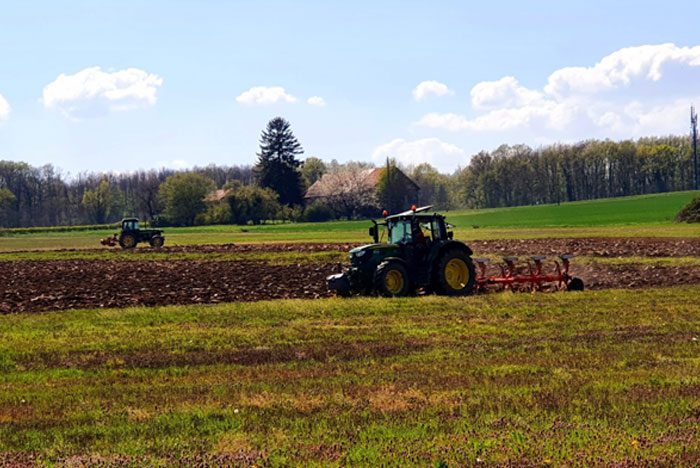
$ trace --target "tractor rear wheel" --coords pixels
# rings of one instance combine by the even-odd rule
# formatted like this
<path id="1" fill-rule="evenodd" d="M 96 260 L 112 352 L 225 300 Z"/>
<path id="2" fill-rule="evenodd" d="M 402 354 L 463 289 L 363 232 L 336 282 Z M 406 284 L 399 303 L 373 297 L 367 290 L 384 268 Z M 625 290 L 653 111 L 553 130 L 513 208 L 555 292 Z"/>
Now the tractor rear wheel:
<path id="1" fill-rule="evenodd" d="M 131 234 L 125 234 L 119 239 L 119 243 L 122 248 L 125 249 L 129 249 L 133 248 L 137 245 L 137 241 L 135 236 Z"/>
<path id="2" fill-rule="evenodd" d="M 158 248 L 162 247 L 164 243 L 164 238 L 161 236 L 153 236 L 149 241 L 151 247 Z"/>
<path id="3" fill-rule="evenodd" d="M 476 278 L 474 265 L 470 257 L 460 250 L 449 250 L 440 258 L 435 280 L 437 284 L 435 289 L 442 294 L 453 296 L 468 295 L 473 292 Z"/>
<path id="4" fill-rule="evenodd" d="M 385 297 L 404 296 L 408 295 L 411 289 L 410 280 L 407 269 L 400 262 L 391 260 L 380 263 L 375 272 L 374 279 L 375 290 L 381 295 Z"/>

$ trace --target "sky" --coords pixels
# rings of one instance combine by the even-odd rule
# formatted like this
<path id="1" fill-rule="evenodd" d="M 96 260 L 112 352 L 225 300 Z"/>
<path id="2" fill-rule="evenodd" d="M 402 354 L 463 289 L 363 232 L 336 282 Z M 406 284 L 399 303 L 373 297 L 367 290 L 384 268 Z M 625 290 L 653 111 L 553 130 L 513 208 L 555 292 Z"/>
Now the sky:
<path id="1" fill-rule="evenodd" d="M 537 146 L 595 138 L 626 139 L 649 135 L 688 134 L 690 103 L 700 104 L 700 7 L 698 2 L 592 1 L 326 1 L 189 1 L 179 0 L 61 1 L 3 0 L 0 10 L 0 159 L 53 165 L 69 175 L 77 173 L 255 163 L 260 134 L 269 120 L 278 115 L 288 119 L 308 158 L 383 162 L 388 155 L 407 165 L 428 162 L 446 173 L 467 165 L 471 156 L 505 143 Z"/>

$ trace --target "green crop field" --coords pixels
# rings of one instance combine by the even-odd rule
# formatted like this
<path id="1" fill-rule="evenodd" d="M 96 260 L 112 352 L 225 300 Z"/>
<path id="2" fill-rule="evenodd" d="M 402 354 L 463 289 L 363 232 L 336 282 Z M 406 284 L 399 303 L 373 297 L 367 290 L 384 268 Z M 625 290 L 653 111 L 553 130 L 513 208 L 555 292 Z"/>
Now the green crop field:
<path id="1" fill-rule="evenodd" d="M 681 237 L 700 236 L 700 225 L 679 224 L 673 221 L 675 214 L 699 192 L 676 192 L 672 193 L 537 206 L 446 212 L 449 222 L 455 225 L 456 237 L 464 240 L 554 237 L 620 237 L 630 236 L 653 237 Z M 166 245 L 279 242 L 363 242 L 368 240 L 367 229 L 369 221 L 340 221 L 321 223 L 284 223 L 255 226 L 205 226 L 186 228 L 165 228 Z M 92 231 L 41 231 L 28 234 L 14 234 L 11 230 L 0 234 L 0 251 L 67 249 L 77 248 L 82 249 L 99 247 L 99 239 L 113 234 L 114 230 L 96 230 Z"/>
<path id="2" fill-rule="evenodd" d="M 697 465 L 700 461 L 700 309 L 697 305 L 700 286 L 668 289 L 541 294 L 505 294 L 453 299 L 433 296 L 420 298 L 288 301 L 112 310 L 78 310 L 55 313 L 0 316 L 0 461 L 24 460 L 33 453 L 41 463 L 89 464 L 125 462 L 136 465 L 184 463 L 290 465 L 380 465 L 395 464 L 466 466 L 480 462 L 548 465 L 599 463 Z"/>

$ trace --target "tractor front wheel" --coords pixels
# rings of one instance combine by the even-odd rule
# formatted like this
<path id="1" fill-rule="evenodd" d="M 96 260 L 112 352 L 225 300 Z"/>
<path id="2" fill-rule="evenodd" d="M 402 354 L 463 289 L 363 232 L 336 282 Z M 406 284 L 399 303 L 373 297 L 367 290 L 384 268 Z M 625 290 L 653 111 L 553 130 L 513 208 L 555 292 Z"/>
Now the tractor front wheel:
<path id="1" fill-rule="evenodd" d="M 374 275 L 374 280 L 375 288 L 379 294 L 385 297 L 405 296 L 409 294 L 411 286 L 409 276 L 405 267 L 399 261 L 386 261 L 379 264 Z"/>
<path id="2" fill-rule="evenodd" d="M 130 234 L 125 234 L 120 238 L 119 242 L 120 246 L 124 249 L 129 249 L 133 248 L 137 245 L 137 241 L 134 235 Z"/>
<path id="3" fill-rule="evenodd" d="M 155 236 L 150 239 L 149 244 L 150 242 L 151 247 L 158 248 L 162 247 L 164 243 L 164 238 L 161 236 Z"/>
<path id="4" fill-rule="evenodd" d="M 459 250 L 448 250 L 438 262 L 437 276 L 436 274 L 437 289 L 440 293 L 452 296 L 467 295 L 472 294 L 475 284 L 475 269 L 471 258 L 463 252 Z"/>

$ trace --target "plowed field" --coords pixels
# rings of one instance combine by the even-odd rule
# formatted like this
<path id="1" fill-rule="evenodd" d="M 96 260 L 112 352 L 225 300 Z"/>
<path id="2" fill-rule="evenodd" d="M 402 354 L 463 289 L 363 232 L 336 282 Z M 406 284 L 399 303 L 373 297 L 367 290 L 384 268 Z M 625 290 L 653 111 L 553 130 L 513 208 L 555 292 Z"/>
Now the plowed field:
<path id="1" fill-rule="evenodd" d="M 72 309 L 76 308 L 146 306 L 197 303 L 210 303 L 289 298 L 316 298 L 330 295 L 325 284 L 325 275 L 342 270 L 342 264 L 312 261 L 283 265 L 273 265 L 266 261 L 224 261 L 190 260 L 155 261 L 147 259 L 127 262 L 110 259 L 106 251 L 106 259 L 100 260 L 0 261 L 0 313 Z M 593 238 L 589 239 L 543 239 L 516 241 L 477 241 L 469 243 L 476 255 L 512 255 L 573 253 L 581 256 L 604 257 L 700 257 L 700 239 Z M 700 283 L 700 266 L 681 266 L 634 263 L 598 263 L 578 264 L 574 263 L 571 273 L 581 277 L 589 289 L 658 287 Z M 290 244 L 236 245 L 218 245 L 170 247 L 160 250 L 165 253 L 288 252 L 346 251 L 352 246 L 344 244 Z M 134 256 L 152 251 L 148 249 L 137 249 Z"/>
<path id="2" fill-rule="evenodd" d="M 628 256 L 667 257 L 700 256 L 700 238 L 647 238 L 631 237 L 629 238 L 555 238 L 512 240 L 497 240 L 469 241 L 468 244 L 477 255 L 492 254 L 517 255 L 557 255 L 565 253 L 574 254 L 579 256 L 588 255 L 605 257 Z M 266 244 L 226 244 L 167 246 L 157 251 L 169 253 L 235 253 L 258 252 L 295 252 L 308 253 L 326 251 L 339 251 L 346 252 L 357 244 L 337 243 L 270 243 Z M 154 251 L 146 247 L 133 250 L 133 255 L 146 254 Z M 86 250 L 90 252 L 109 252 L 105 248 Z M 120 249 L 113 249 L 112 252 L 119 253 Z"/>

